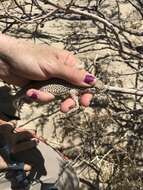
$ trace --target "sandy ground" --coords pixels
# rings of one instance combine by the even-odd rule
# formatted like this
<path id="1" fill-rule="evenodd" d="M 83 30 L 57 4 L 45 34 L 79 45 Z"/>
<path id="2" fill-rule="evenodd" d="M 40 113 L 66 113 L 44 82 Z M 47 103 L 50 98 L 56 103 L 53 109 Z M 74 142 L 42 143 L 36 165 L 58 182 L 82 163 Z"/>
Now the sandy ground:
<path id="1" fill-rule="evenodd" d="M 39 105 L 35 104 L 29 105 L 25 104 L 22 108 L 20 112 L 20 120 L 16 122 L 18 127 L 23 126 L 28 129 L 37 129 L 38 135 L 42 135 L 52 146 L 57 147 L 66 147 L 75 145 L 75 146 L 79 145 L 82 141 L 80 135 L 74 134 L 69 134 L 63 138 L 63 128 L 57 125 L 58 118 L 65 117 L 68 115 L 60 113 L 58 105 L 53 103 L 47 105 Z M 42 31 L 48 31 L 49 35 L 59 37 L 63 39 L 68 35 L 72 33 L 73 29 L 77 32 L 82 25 L 81 31 L 85 32 L 84 27 L 88 27 L 87 31 L 90 33 L 96 33 L 96 27 L 91 23 L 85 22 L 85 25 L 76 24 L 66 20 L 52 20 L 45 24 L 44 28 L 40 29 Z M 115 75 L 120 73 L 120 75 L 129 73 L 133 71 L 132 69 L 122 62 L 110 60 L 110 64 L 104 64 L 102 68 L 104 72 L 110 73 L 110 78 L 111 84 L 122 84 L 123 87 L 129 88 L 134 87 L 135 82 L 134 77 L 130 75 L 128 76 L 120 76 L 115 81 Z M 0 90 L 0 111 L 6 113 L 10 115 L 18 115 L 19 113 L 13 108 L 12 103 L 11 89 L 2 82 L 1 81 Z M 93 60 L 108 52 L 106 50 L 98 51 L 97 49 L 96 53 L 91 51 L 92 52 L 78 53 L 77 56 L 82 61 L 89 60 Z M 41 39 L 36 39 L 36 43 L 43 43 L 43 41 L 53 46 L 57 46 L 62 49 L 65 48 L 65 44 L 61 41 L 57 42 L 47 38 L 44 39 L 40 38 Z M 121 4 L 121 13 L 122 17 L 126 17 L 131 14 L 135 15 L 134 8 L 130 5 Z M 91 117 L 95 110 L 91 108 L 86 108 L 82 113 L 78 124 L 82 126 L 83 122 L 82 121 L 82 115 L 89 115 L 90 113 Z M 135 44 L 141 44 L 141 39 L 131 36 L 132 40 Z M 106 11 L 110 15 L 114 6 L 114 1 L 109 1 L 112 5 L 111 9 L 107 8 Z M 134 22 L 134 26 L 138 24 L 137 19 L 132 19 L 128 21 L 129 28 L 131 23 L 129 22 Z M 99 44 L 95 48 L 103 46 Z M 85 3 L 80 1 L 82 5 Z M 143 28 L 143 23 L 140 27 L 140 30 L 142 26 Z M 108 50 L 110 55 L 111 51 Z M 33 26 L 29 26 L 30 29 Z M 53 112 L 57 112 L 53 114 Z"/>

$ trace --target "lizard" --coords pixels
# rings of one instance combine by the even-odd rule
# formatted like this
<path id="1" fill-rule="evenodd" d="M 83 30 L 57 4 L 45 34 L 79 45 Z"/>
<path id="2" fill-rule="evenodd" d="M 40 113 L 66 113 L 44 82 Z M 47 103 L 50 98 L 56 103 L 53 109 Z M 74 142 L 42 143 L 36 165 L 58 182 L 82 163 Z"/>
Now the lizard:
<path id="1" fill-rule="evenodd" d="M 72 109 L 71 112 L 76 110 L 79 108 L 79 104 L 78 99 L 79 95 L 84 93 L 87 92 L 94 94 L 98 93 L 109 92 L 113 92 L 129 94 L 141 96 L 143 96 L 143 90 L 133 89 L 124 88 L 120 87 L 105 85 L 100 79 L 96 78 L 96 81 L 94 85 L 90 87 L 83 87 L 77 86 L 66 81 L 58 78 L 52 78 L 52 79 L 44 81 L 33 81 L 29 84 L 24 87 L 15 94 L 13 101 L 14 107 L 18 110 L 24 102 L 27 102 L 28 103 L 30 99 L 26 96 L 26 91 L 31 88 L 34 88 L 44 92 L 47 92 L 52 94 L 57 98 L 63 99 L 69 97 L 71 97 L 75 102 L 75 108 Z"/>
<path id="2" fill-rule="evenodd" d="M 83 93 L 88 92 L 94 94 L 98 92 L 96 91 L 103 91 L 105 90 L 105 86 L 101 80 L 97 79 L 95 85 L 91 87 L 85 87 L 77 86 L 66 81 L 58 78 L 52 78 L 51 80 L 41 81 L 33 81 L 31 82 L 16 93 L 13 99 L 13 103 L 14 107 L 18 110 L 22 106 L 24 102 L 27 102 L 27 104 L 30 100 L 30 98 L 26 96 L 26 91 L 31 88 L 34 88 L 44 92 L 47 92 L 53 94 L 56 98 L 61 99 L 68 98 L 66 97 L 71 97 L 75 102 L 75 108 L 74 108 L 70 111 L 74 111 L 78 109 L 79 107 L 78 96 Z"/>

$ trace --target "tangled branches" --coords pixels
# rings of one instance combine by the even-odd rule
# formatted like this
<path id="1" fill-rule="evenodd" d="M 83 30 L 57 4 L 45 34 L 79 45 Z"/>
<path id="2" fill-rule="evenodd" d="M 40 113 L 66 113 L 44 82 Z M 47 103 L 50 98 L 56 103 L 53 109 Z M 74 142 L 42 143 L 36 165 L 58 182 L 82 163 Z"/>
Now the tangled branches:
<path id="1" fill-rule="evenodd" d="M 70 0 L 66 1 L 62 0 L 58 1 L 44 0 L 2 0 L 0 3 L 0 28 L 2 32 L 19 37 L 35 39 L 35 41 L 50 44 L 59 44 L 64 48 L 74 52 L 82 61 L 85 67 L 108 85 L 142 90 L 143 86 L 142 84 L 143 72 L 143 4 L 141 0 L 114 0 L 110 1 L 104 0 L 88 0 L 80 1 Z M 94 109 L 90 113 L 82 111 L 72 116 L 60 117 L 55 117 L 53 123 L 55 127 L 55 139 L 57 131 L 62 130 L 62 141 L 67 140 L 70 147 L 59 147 L 74 160 L 73 164 L 77 170 L 82 183 L 82 189 L 85 189 L 84 183 L 90 189 L 133 189 L 133 190 L 142 188 L 142 176 L 143 158 L 142 145 L 143 103 L 142 98 L 136 94 L 130 95 L 115 93 L 103 94 L 108 97 L 109 103 L 104 107 L 95 105 Z M 40 117 L 40 122 L 46 126 L 45 115 Z M 46 109 L 52 114 L 53 104 Z M 79 143 L 75 145 L 74 141 L 78 138 Z"/>

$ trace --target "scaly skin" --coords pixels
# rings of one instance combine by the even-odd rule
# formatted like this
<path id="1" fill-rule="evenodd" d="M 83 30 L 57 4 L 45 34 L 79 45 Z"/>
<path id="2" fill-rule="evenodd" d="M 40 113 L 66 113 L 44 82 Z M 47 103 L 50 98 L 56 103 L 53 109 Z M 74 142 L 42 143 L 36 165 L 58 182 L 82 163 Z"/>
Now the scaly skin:
<path id="1" fill-rule="evenodd" d="M 26 91 L 31 88 L 35 88 L 39 90 L 53 94 L 55 97 L 63 99 L 64 98 L 68 97 L 72 97 L 76 104 L 74 110 L 79 108 L 78 97 L 78 95 L 87 92 L 95 93 L 99 90 L 104 90 L 104 86 L 102 82 L 101 81 L 97 79 L 96 84 L 92 87 L 91 88 L 87 87 L 80 87 L 72 84 L 60 79 L 54 78 L 53 79 L 46 81 L 34 81 L 27 85 L 19 91 L 16 94 L 14 98 L 14 105 L 16 109 L 20 109 L 19 108 L 22 104 L 28 100 L 26 96 Z"/>

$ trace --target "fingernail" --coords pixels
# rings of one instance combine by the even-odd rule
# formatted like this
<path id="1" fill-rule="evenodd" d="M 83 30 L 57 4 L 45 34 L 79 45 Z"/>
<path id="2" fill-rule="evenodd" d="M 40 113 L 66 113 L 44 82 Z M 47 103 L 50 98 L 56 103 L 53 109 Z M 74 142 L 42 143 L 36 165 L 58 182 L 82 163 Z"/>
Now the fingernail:
<path id="1" fill-rule="evenodd" d="M 88 84 L 90 84 L 94 81 L 95 77 L 91 75 L 86 75 L 84 79 L 84 82 Z"/>
<path id="2" fill-rule="evenodd" d="M 30 96 L 30 98 L 34 99 L 34 100 L 38 99 L 38 95 L 36 93 L 32 93 Z"/>

